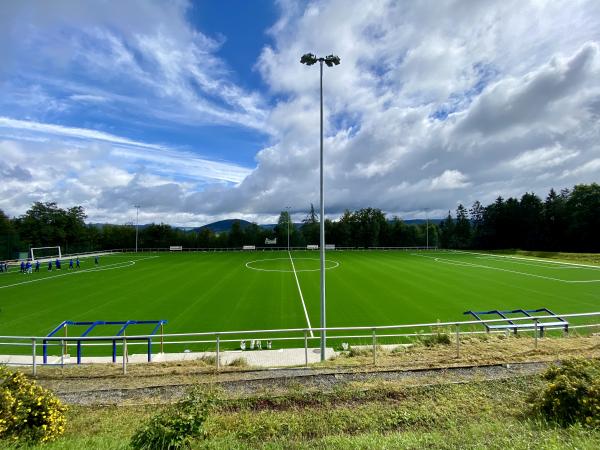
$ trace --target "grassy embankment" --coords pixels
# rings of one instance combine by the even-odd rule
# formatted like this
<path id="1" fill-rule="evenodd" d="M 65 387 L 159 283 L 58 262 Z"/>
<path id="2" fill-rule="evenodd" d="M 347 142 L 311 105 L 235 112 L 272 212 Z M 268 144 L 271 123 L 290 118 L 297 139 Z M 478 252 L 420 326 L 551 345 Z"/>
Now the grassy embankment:
<path id="1" fill-rule="evenodd" d="M 206 365 L 183 363 L 130 366 L 137 376 L 121 376 L 116 373 L 92 374 L 91 368 L 74 370 L 46 369 L 40 374 L 40 382 L 59 391 L 135 387 L 157 385 L 204 383 L 206 388 L 217 391 L 220 399 L 206 424 L 207 440 L 195 442 L 194 448 L 508 448 L 566 448 L 591 449 L 600 447 L 600 432 L 577 426 L 562 428 L 545 422 L 532 413 L 528 400 L 540 389 L 542 382 L 538 375 L 524 375 L 507 379 L 486 379 L 483 372 L 467 378 L 444 373 L 437 375 L 408 377 L 391 381 L 383 381 L 374 376 L 367 381 L 334 383 L 327 387 L 282 381 L 278 386 L 242 392 L 220 388 L 217 382 L 250 378 L 251 372 L 230 368 L 228 372 L 217 375 Z M 588 336 L 563 339 L 541 339 L 537 351 L 531 348 L 532 338 L 503 339 L 499 338 L 466 339 L 461 348 L 463 357 L 457 359 L 453 345 L 419 345 L 396 352 L 379 352 L 378 367 L 430 367 L 479 363 L 551 360 L 572 355 L 600 357 L 599 336 Z M 125 449 L 134 431 L 147 419 L 166 406 L 154 403 L 156 398 L 136 399 L 135 404 L 71 406 L 68 413 L 69 422 L 66 435 L 44 449 Z M 313 367 L 314 372 L 327 371 L 332 364 L 348 364 L 361 371 L 376 369 L 365 365 L 369 356 L 357 351 L 336 360 Z"/>
<path id="2" fill-rule="evenodd" d="M 539 377 L 525 377 L 509 380 L 484 381 L 465 384 L 445 384 L 410 387 L 398 382 L 352 383 L 325 394 L 300 388 L 276 395 L 262 393 L 242 398 L 222 399 L 205 424 L 209 439 L 195 442 L 194 448 L 472 448 L 520 448 L 591 449 L 600 447 L 600 432 L 576 426 L 565 429 L 546 423 L 532 414 L 527 400 L 542 385 Z M 161 406 L 123 406 L 70 407 L 69 426 L 66 435 L 57 442 L 43 447 L 47 449 L 125 449 L 134 430 Z"/>

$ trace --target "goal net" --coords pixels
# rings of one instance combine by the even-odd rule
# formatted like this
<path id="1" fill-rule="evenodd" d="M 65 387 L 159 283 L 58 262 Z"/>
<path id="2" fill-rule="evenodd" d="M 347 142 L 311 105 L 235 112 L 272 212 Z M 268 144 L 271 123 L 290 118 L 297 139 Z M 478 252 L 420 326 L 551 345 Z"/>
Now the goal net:
<path id="1" fill-rule="evenodd" d="M 30 249 L 30 256 L 32 260 L 47 260 L 56 258 L 60 259 L 62 258 L 61 247 L 59 246 L 50 246 L 48 247 L 38 247 Z"/>

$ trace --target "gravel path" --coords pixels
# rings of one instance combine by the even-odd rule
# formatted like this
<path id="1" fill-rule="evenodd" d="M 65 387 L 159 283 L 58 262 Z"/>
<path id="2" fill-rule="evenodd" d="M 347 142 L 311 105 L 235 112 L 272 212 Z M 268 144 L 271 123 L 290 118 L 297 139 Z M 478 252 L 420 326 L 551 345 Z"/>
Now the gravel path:
<path id="1" fill-rule="evenodd" d="M 248 372 L 244 379 L 232 381 L 228 380 L 218 381 L 203 384 L 215 386 L 235 397 L 242 397 L 263 392 L 273 392 L 288 388 L 301 387 L 328 391 L 339 385 L 352 382 L 403 381 L 410 385 L 421 385 L 463 383 L 472 381 L 495 380 L 537 374 L 544 370 L 550 363 L 533 362 L 504 365 L 495 365 L 472 367 L 459 367 L 439 369 L 407 370 L 385 370 L 364 372 L 334 371 L 303 369 L 283 369 L 267 371 Z M 134 388 L 115 388 L 73 391 L 63 390 L 55 391 L 59 398 L 68 404 L 87 405 L 110 404 L 145 404 L 173 402 L 185 395 L 191 384 L 182 384 L 151 386 Z"/>

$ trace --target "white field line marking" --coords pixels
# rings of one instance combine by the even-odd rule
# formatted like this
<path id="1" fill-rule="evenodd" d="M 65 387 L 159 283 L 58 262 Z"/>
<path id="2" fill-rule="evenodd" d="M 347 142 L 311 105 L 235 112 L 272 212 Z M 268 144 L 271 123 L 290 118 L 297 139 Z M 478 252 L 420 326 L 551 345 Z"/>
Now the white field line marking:
<path id="1" fill-rule="evenodd" d="M 314 337 L 311 324 L 309 318 L 301 289 L 293 260 L 290 252 L 288 250 L 289 257 L 297 285 L 304 312 L 310 332 L 311 338 Z"/>
<path id="2" fill-rule="evenodd" d="M 118 269 L 128 267 L 135 265 L 137 261 L 148 259 L 157 258 L 160 256 L 151 256 L 149 257 L 141 258 L 137 260 L 124 261 L 103 266 L 99 268 L 93 268 L 77 270 L 76 269 L 72 271 L 48 277 L 29 280 L 3 286 L 0 286 L 0 290 L 1 289 L 27 284 L 55 279 L 55 278 L 84 273 Z"/>
<path id="3" fill-rule="evenodd" d="M 567 280 L 556 278 L 539 275 L 523 272 L 478 264 L 471 263 L 463 261 L 455 261 L 442 258 L 435 257 L 417 254 L 413 254 L 416 256 L 421 256 L 421 257 L 434 259 L 436 262 L 440 262 L 448 264 L 469 267 L 475 267 L 512 273 L 532 277 L 567 283 L 593 283 L 600 282 L 600 280 Z"/>
<path id="4" fill-rule="evenodd" d="M 477 252 L 473 252 L 458 250 L 453 250 L 452 253 L 460 253 L 477 255 L 488 256 L 492 256 L 500 258 L 512 259 L 516 260 L 531 261 L 542 263 L 555 264 L 571 266 L 582 267 L 600 270 L 600 266 L 596 265 L 583 264 L 577 263 L 573 263 L 561 261 L 545 260 L 541 261 L 540 259 L 521 257 L 517 257 L 508 255 L 501 255 L 489 254 Z"/>
<path id="5" fill-rule="evenodd" d="M 533 262 L 522 262 L 517 259 L 509 260 L 504 259 L 493 256 L 477 256 L 474 258 L 485 260 L 500 262 L 507 262 L 513 264 L 542 268 L 550 270 L 575 270 L 587 267 L 569 266 L 564 266 L 561 264 L 560 266 L 545 264 L 545 261 Z"/>

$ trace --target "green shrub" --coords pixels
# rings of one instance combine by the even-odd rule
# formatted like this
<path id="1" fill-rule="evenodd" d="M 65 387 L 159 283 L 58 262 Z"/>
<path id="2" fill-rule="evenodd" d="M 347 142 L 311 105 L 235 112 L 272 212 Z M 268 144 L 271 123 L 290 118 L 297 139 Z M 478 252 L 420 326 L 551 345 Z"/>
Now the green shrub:
<path id="1" fill-rule="evenodd" d="M 34 443 L 51 441 L 63 434 L 66 423 L 65 413 L 66 408 L 52 392 L 38 385 L 33 381 L 28 379 L 21 372 L 12 372 L 0 366 L 0 439 L 5 439 L 15 442 Z"/>
<path id="2" fill-rule="evenodd" d="M 355 347 L 351 346 L 349 347 L 348 356 L 351 357 L 371 356 L 373 351 L 372 348 L 366 347 L 367 346 L 359 347 Z"/>
<path id="3" fill-rule="evenodd" d="M 201 439 L 205 437 L 204 423 L 210 412 L 215 400 L 214 396 L 195 387 L 184 400 L 178 402 L 169 408 L 153 417 L 141 428 L 134 434 L 131 440 L 131 445 L 134 449 L 157 450 L 176 449 L 189 447 L 194 439 Z"/>
<path id="4" fill-rule="evenodd" d="M 559 366 L 552 366 L 541 376 L 548 382 L 540 394 L 533 399 L 533 406 L 546 419 L 564 426 L 578 422 L 584 425 L 596 428 L 600 428 L 600 362 L 596 360 L 573 359 L 565 361 Z"/>
<path id="5" fill-rule="evenodd" d="M 438 332 L 432 335 L 424 336 L 420 336 L 419 339 L 420 342 L 427 347 L 432 347 L 438 345 L 450 345 L 451 343 L 450 335 L 446 333 Z"/>

